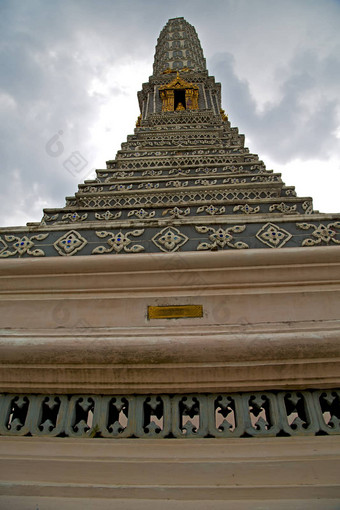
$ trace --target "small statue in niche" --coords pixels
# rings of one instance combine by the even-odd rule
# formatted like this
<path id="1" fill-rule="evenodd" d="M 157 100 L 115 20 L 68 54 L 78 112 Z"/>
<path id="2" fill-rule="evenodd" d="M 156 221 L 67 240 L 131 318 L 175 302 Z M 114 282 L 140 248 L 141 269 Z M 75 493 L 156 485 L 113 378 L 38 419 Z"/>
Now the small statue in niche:
<path id="1" fill-rule="evenodd" d="M 185 109 L 185 108 L 181 102 L 179 102 L 176 108 L 176 111 L 184 111 Z"/>

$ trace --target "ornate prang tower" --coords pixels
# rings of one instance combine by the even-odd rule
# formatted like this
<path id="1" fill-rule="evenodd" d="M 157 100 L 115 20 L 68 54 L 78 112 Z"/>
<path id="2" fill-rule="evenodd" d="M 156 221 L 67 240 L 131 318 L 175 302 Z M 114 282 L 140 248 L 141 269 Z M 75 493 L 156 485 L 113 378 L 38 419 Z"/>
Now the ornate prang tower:
<path id="1" fill-rule="evenodd" d="M 64 209 L 46 209 L 42 221 L 24 228 L 0 231 L 0 257 L 78 256 L 96 254 L 200 251 L 335 245 L 340 243 L 338 216 L 314 214 L 311 197 L 297 198 L 293 186 L 285 186 L 279 174 L 267 169 L 264 164 L 244 146 L 244 136 L 231 126 L 227 116 L 221 108 L 221 85 L 208 75 L 204 57 L 195 29 L 181 17 L 168 21 L 160 35 L 156 49 L 153 73 L 138 95 L 141 114 L 138 119 L 135 134 L 129 136 L 114 160 L 108 161 L 106 170 L 97 170 L 97 178 L 80 185 L 77 195 L 68 198 Z"/>
<path id="2" fill-rule="evenodd" d="M 300 197 L 244 146 L 244 137 L 231 125 L 221 105 L 221 87 L 209 73 L 195 29 L 182 18 L 169 19 L 157 42 L 153 73 L 138 95 L 140 111 L 135 130 L 105 169 L 98 169 L 96 179 L 81 184 L 75 196 L 67 198 L 65 208 L 45 210 L 41 222 L 0 231 L 1 330 L 0 347 L 0 442 L 2 481 L 0 504 L 24 509 L 44 496 L 51 508 L 84 508 L 84 497 L 95 508 L 168 508 L 251 509 L 258 502 L 261 508 L 332 508 L 339 497 L 340 347 L 340 215 L 321 214 L 313 209 L 311 197 Z"/>

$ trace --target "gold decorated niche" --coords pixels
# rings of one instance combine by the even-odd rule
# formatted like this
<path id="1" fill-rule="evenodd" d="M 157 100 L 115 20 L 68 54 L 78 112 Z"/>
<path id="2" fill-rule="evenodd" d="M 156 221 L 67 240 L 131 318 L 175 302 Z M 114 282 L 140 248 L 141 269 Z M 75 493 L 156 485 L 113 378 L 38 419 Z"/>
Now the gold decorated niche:
<path id="1" fill-rule="evenodd" d="M 198 86 L 194 84 L 187 82 L 180 77 L 178 71 L 176 78 L 166 85 L 164 85 L 159 88 L 160 97 L 162 101 L 162 111 L 173 111 L 196 110 L 198 109 Z"/>

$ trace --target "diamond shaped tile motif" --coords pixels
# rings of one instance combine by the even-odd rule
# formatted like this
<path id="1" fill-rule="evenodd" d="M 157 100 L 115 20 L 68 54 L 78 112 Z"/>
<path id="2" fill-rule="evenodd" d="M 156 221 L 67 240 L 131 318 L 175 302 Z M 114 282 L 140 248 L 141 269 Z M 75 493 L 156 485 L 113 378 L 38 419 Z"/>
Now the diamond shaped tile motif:
<path id="1" fill-rule="evenodd" d="M 71 256 L 79 251 L 87 244 L 87 240 L 78 233 L 77 231 L 71 230 L 59 238 L 53 245 L 59 254 L 63 256 Z"/>
<path id="2" fill-rule="evenodd" d="M 280 248 L 286 244 L 293 236 L 288 232 L 282 228 L 276 225 L 271 223 L 267 223 L 257 232 L 256 237 L 258 239 L 263 243 L 272 248 Z"/>
<path id="3" fill-rule="evenodd" d="M 176 251 L 188 241 L 188 237 L 180 232 L 179 230 L 173 227 L 168 227 L 163 229 L 152 238 L 153 243 L 163 252 L 172 252 Z"/>
<path id="4" fill-rule="evenodd" d="M 6 248 L 0 243 L 0 258 L 62 255 L 71 256 L 163 252 L 266 248 L 328 246 L 339 244 L 338 224 L 340 215 L 327 215 L 314 211 L 311 197 L 298 197 L 293 186 L 286 186 L 280 174 L 266 168 L 265 163 L 245 146 L 245 137 L 233 126 L 222 108 L 221 87 L 208 72 L 203 52 L 195 29 L 183 18 L 174 18 L 167 21 L 158 38 L 152 75 L 137 94 L 140 111 L 134 132 L 123 142 L 115 157 L 106 161 L 106 168 L 97 170 L 96 178 L 80 184 L 75 195 L 67 198 L 65 207 L 45 209 L 40 223 L 29 224 L 29 228 L 0 229 L 1 239 L 10 246 Z M 79 152 L 66 161 L 75 168 L 67 168 L 73 176 L 78 172 Z M 36 243 L 33 235 L 48 235 L 48 241 Z M 138 237 L 138 244 L 133 242 L 133 237 Z M 8 236 L 14 241 L 8 242 Z"/>

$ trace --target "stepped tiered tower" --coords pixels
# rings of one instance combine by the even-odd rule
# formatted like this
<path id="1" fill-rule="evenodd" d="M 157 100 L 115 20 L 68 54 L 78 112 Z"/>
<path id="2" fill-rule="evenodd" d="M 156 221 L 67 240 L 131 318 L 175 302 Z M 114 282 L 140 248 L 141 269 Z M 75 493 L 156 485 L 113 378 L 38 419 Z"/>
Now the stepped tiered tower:
<path id="1" fill-rule="evenodd" d="M 138 95 L 141 114 L 134 135 L 129 135 L 115 159 L 108 161 L 106 170 L 97 170 L 97 178 L 79 186 L 79 190 L 74 197 L 68 197 L 64 209 L 46 209 L 42 221 L 24 228 L 1 231 L 1 257 L 52 256 L 67 256 L 114 253 L 161 252 L 293 247 L 340 244 L 340 226 L 339 217 L 314 214 L 311 197 L 297 198 L 294 187 L 283 184 L 280 174 L 267 170 L 263 162 L 244 146 L 244 137 L 231 125 L 221 106 L 221 86 L 208 74 L 204 57 L 195 29 L 182 18 L 169 21 L 162 31 L 157 43 L 153 73 Z"/>
<path id="2" fill-rule="evenodd" d="M 231 509 L 242 508 L 336 508 L 339 490 L 340 376 L 340 214 L 322 214 L 313 210 L 311 197 L 297 197 L 295 191 L 244 146 L 244 137 L 230 123 L 221 105 L 221 86 L 209 75 L 196 30 L 182 18 L 169 19 L 157 42 L 153 73 L 138 95 L 140 112 L 134 132 L 104 169 L 98 169 L 96 179 L 81 184 L 75 196 L 67 198 L 65 208 L 45 209 L 41 222 L 0 230 L 0 301 L 1 319 L 0 362 L 0 464 L 1 468 L 0 501 L 4 508 L 29 508 L 41 500 L 41 508 L 119 508 Z"/>

